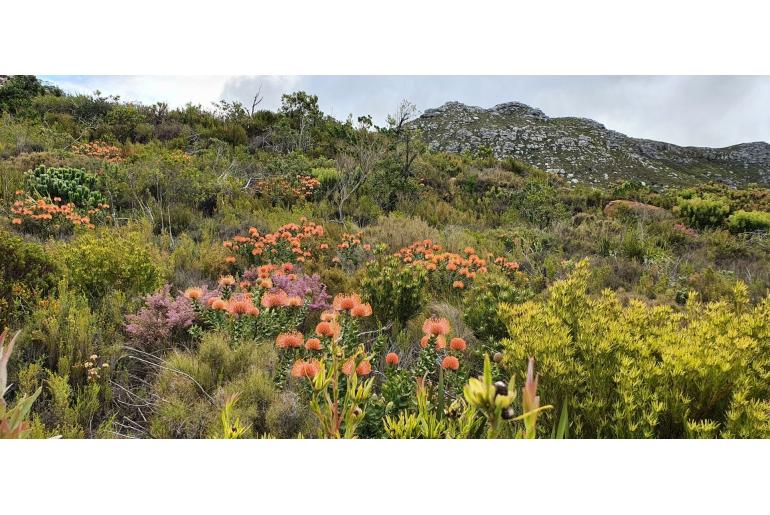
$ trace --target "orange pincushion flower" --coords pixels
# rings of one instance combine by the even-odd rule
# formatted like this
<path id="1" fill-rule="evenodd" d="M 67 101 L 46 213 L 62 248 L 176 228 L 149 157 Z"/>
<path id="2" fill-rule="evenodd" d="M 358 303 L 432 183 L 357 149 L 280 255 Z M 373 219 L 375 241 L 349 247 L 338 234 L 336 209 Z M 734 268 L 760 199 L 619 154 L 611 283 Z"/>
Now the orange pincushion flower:
<path id="1" fill-rule="evenodd" d="M 422 329 L 423 333 L 427 335 L 447 335 L 450 331 L 450 325 L 449 321 L 445 318 L 439 318 L 434 316 L 425 320 Z"/>
<path id="2" fill-rule="evenodd" d="M 260 288 L 267 289 L 272 288 L 273 284 L 271 280 L 272 279 L 266 278 L 268 279 L 261 279 L 258 284 Z"/>
<path id="3" fill-rule="evenodd" d="M 441 350 L 445 348 L 446 348 L 446 340 L 445 336 L 441 335 L 437 335 L 436 338 L 435 346 L 436 350 Z"/>
<path id="4" fill-rule="evenodd" d="M 211 303 L 211 308 L 218 311 L 222 311 L 226 309 L 227 305 L 226 301 L 220 298 L 214 298 Z"/>
<path id="5" fill-rule="evenodd" d="M 291 369 L 291 374 L 293 377 L 300 378 L 304 377 L 309 378 L 315 377 L 318 373 L 320 368 L 320 364 L 318 360 L 312 359 L 314 360 L 307 361 L 299 360 L 295 362 Z"/>
<path id="6" fill-rule="evenodd" d="M 316 327 L 316 333 L 321 336 L 336 338 L 339 336 L 341 329 L 340 325 L 335 321 L 328 322 L 326 321 L 321 321 Z"/>
<path id="7" fill-rule="evenodd" d="M 365 376 L 371 373 L 372 369 L 371 364 L 368 360 L 362 360 L 356 367 L 355 363 L 355 359 L 351 358 L 344 363 L 341 370 L 342 370 L 343 374 L 350 376 L 355 369 L 356 374 L 360 376 Z"/>
<path id="8" fill-rule="evenodd" d="M 459 362 L 458 358 L 454 356 L 449 355 L 444 357 L 442 361 L 441 366 L 443 369 L 447 369 L 456 371 L 459 367 Z"/>
<path id="9" fill-rule="evenodd" d="M 399 361 L 399 357 L 395 352 L 391 352 L 386 355 L 385 360 L 387 365 L 395 366 L 398 365 Z"/>
<path id="10" fill-rule="evenodd" d="M 469 255 L 472 255 L 476 253 L 475 249 L 472 247 L 466 247 L 464 250 L 465 253 Z"/>
<path id="11" fill-rule="evenodd" d="M 236 257 L 234 256 L 227 256 L 225 259 L 225 263 L 230 264 L 234 264 L 236 261 Z"/>
<path id="12" fill-rule="evenodd" d="M 196 287 L 190 287 L 185 290 L 184 295 L 187 299 L 192 300 L 197 300 L 201 298 L 203 294 L 203 289 Z"/>
<path id="13" fill-rule="evenodd" d="M 421 348 L 425 348 L 427 347 L 430 340 L 430 336 L 429 335 L 425 335 L 421 338 L 420 342 L 420 346 Z"/>
<path id="14" fill-rule="evenodd" d="M 467 343 L 466 342 L 463 338 L 456 337 L 451 339 L 450 343 L 450 347 L 452 350 L 459 351 L 465 351 L 467 347 Z"/>
<path id="15" fill-rule="evenodd" d="M 16 225 L 20 225 L 22 224 L 22 220 L 19 218 L 13 218 L 12 220 L 12 224 Z"/>
<path id="16" fill-rule="evenodd" d="M 253 307 L 252 303 L 247 297 L 243 296 L 239 296 L 240 297 L 231 299 L 227 304 L 227 309 L 228 313 L 234 316 L 239 316 L 249 314 Z"/>
<path id="17" fill-rule="evenodd" d="M 366 303 L 362 303 L 357 305 L 352 308 L 350 312 L 352 316 L 357 317 L 369 317 L 372 313 L 372 308 L 370 304 Z"/>
<path id="18" fill-rule="evenodd" d="M 277 336 L 276 341 L 276 346 L 279 348 L 298 348 L 302 346 L 304 340 L 304 336 L 300 333 L 296 331 L 292 332 L 282 333 Z"/>
<path id="19" fill-rule="evenodd" d="M 348 376 L 352 374 L 355 366 L 355 362 L 352 358 L 348 360 L 342 365 L 341 370 L 343 374 L 348 375 Z"/>
<path id="20" fill-rule="evenodd" d="M 321 342 L 318 338 L 308 338 L 305 344 L 305 348 L 308 350 L 321 350 L 322 347 Z"/>
<path id="21" fill-rule="evenodd" d="M 463 289 L 465 285 L 464 285 L 463 281 L 457 280 L 453 282 L 453 288 L 459 289 Z"/>
<path id="22" fill-rule="evenodd" d="M 357 294 L 337 294 L 333 300 L 333 305 L 334 309 L 339 311 L 344 310 L 350 310 L 362 302 L 360 298 Z"/>
<path id="23" fill-rule="evenodd" d="M 320 320 L 326 322 L 336 321 L 338 317 L 338 313 L 336 311 L 332 310 L 327 310 L 323 312 L 322 312 L 320 316 Z"/>
<path id="24" fill-rule="evenodd" d="M 301 307 L 303 304 L 302 298 L 298 296 L 291 296 L 287 298 L 287 303 L 286 305 L 290 307 Z"/>
<path id="25" fill-rule="evenodd" d="M 357 375 L 361 376 L 365 376 L 370 374 L 372 370 L 371 363 L 367 360 L 362 360 L 356 368 Z"/>
<path id="26" fill-rule="evenodd" d="M 235 280 L 232 275 L 226 275 L 228 276 L 223 276 L 219 278 L 218 284 L 223 287 L 227 287 L 232 286 L 235 284 Z"/>
<path id="27" fill-rule="evenodd" d="M 262 296 L 261 301 L 261 305 L 266 308 L 270 308 L 284 306 L 288 305 L 288 300 L 289 298 L 285 291 L 279 290 L 275 292 L 267 292 Z"/>

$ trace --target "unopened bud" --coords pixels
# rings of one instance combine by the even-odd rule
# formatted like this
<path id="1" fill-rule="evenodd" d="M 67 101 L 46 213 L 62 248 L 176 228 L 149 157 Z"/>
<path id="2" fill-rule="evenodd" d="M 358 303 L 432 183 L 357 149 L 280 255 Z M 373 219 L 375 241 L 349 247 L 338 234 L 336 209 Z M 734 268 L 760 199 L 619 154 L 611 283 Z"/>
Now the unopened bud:
<path id="1" fill-rule="evenodd" d="M 495 390 L 495 394 L 498 395 L 503 396 L 507 396 L 508 394 L 508 388 L 507 384 L 503 381 L 498 381 L 494 383 Z"/>

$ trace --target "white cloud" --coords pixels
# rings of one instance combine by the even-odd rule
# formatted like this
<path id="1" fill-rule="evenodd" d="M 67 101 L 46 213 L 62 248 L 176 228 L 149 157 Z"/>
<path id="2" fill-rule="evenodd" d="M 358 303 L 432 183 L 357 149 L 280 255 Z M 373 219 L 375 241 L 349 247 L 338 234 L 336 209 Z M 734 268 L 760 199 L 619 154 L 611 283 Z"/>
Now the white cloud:
<path id="1" fill-rule="evenodd" d="M 91 93 L 98 89 L 104 94 L 119 95 L 122 100 L 150 104 L 161 101 L 166 102 L 173 107 L 179 107 L 188 103 L 199 104 L 209 108 L 212 102 L 217 101 L 228 78 L 224 76 L 74 76 L 48 77 L 44 76 L 40 78 L 56 83 L 66 91 L 81 93 Z"/>

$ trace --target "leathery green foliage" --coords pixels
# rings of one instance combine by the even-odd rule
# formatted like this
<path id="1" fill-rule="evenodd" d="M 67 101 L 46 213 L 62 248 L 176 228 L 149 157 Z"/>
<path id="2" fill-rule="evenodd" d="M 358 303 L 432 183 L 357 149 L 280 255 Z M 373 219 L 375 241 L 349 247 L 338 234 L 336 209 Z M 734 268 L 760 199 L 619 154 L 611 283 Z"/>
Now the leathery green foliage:
<path id="1" fill-rule="evenodd" d="M 504 340 L 503 365 L 517 373 L 517 365 L 529 356 L 537 356 L 542 396 L 557 403 L 569 399 L 571 433 L 577 437 L 616 438 L 742 437 L 763 438 L 770 436 L 770 405 L 767 401 L 770 375 L 770 296 L 754 306 L 749 305 L 745 284 L 737 283 L 732 300 L 702 304 L 693 294 L 681 311 L 671 306 L 649 306 L 636 299 L 624 304 L 616 294 L 608 290 L 593 298 L 586 293 L 590 270 L 586 261 L 581 261 L 567 278 L 552 285 L 545 300 L 529 301 L 519 305 L 501 305 L 500 313 L 509 331 L 509 338 Z M 552 417 L 557 410 L 542 416 Z"/>

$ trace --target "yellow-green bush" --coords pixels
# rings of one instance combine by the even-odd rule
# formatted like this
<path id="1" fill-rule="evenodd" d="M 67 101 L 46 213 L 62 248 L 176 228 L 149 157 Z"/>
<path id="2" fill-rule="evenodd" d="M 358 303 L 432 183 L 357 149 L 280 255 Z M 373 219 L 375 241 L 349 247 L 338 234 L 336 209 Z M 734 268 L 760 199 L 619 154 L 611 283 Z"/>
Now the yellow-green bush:
<path id="1" fill-rule="evenodd" d="M 503 343 L 505 348 L 503 364 L 515 374 L 531 355 L 538 360 L 541 396 L 557 404 L 568 400 L 572 434 L 579 437 L 685 437 L 708 436 L 737 437 L 770 437 L 770 411 L 766 410 L 770 389 L 770 297 L 753 307 L 749 303 L 745 285 L 737 283 L 732 300 L 702 304 L 691 294 L 684 311 L 679 312 L 670 306 L 650 306 L 634 299 L 624 306 L 614 292 L 606 291 L 596 298 L 587 295 L 588 264 L 583 260 L 568 278 L 552 285 L 545 300 L 502 306 L 500 310 L 510 335 Z"/>
<path id="2" fill-rule="evenodd" d="M 735 232 L 770 231 L 770 212 L 758 211 L 749 211 L 739 210 L 732 214 L 727 220 L 727 224 L 731 231 Z"/>
<path id="3" fill-rule="evenodd" d="M 143 294 L 154 290 L 160 285 L 165 275 L 164 268 L 156 249 L 149 244 L 144 233 L 129 231 L 104 230 L 104 231 L 84 233 L 61 247 L 60 254 L 70 285 L 79 289 L 93 300 L 99 300 L 112 290 L 123 292 L 130 296 Z"/>
<path id="4" fill-rule="evenodd" d="M 57 265 L 53 258 L 46 254 L 40 244 L 30 243 L 1 229 L 0 231 L 0 331 L 7 324 L 16 322 L 24 316 L 32 312 L 39 298 L 53 289 L 58 271 Z"/>

